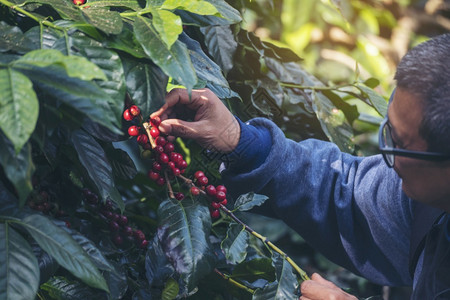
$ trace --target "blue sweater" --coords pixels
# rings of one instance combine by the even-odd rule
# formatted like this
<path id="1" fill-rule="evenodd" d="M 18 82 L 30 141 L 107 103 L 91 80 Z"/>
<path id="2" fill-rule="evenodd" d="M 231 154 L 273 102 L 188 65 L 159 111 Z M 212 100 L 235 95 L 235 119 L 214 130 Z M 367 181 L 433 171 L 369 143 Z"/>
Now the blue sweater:
<path id="1" fill-rule="evenodd" d="M 241 139 L 235 151 L 229 155 L 231 159 L 222 171 L 222 177 L 233 197 L 251 191 L 266 195 L 270 198 L 262 208 L 261 213 L 283 220 L 315 248 L 336 263 L 378 284 L 395 286 L 413 284 L 408 268 L 413 202 L 401 191 L 401 180 L 393 169 L 387 167 L 381 155 L 366 157 L 356 157 L 342 152 L 333 143 L 310 139 L 298 143 L 285 138 L 283 132 L 271 121 L 261 118 L 256 118 L 245 124 L 241 122 Z"/>

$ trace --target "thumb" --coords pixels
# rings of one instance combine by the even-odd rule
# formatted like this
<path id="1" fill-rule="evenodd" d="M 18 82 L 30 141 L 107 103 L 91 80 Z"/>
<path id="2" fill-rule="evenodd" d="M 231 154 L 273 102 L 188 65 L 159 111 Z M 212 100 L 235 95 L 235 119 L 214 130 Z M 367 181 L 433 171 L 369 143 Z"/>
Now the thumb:
<path id="1" fill-rule="evenodd" d="M 196 122 L 191 122 L 185 121 L 178 119 L 167 119 L 162 121 L 159 127 L 160 132 L 164 134 L 184 138 L 193 139 L 195 140 L 199 138 L 200 134 L 198 130 L 196 130 Z"/>

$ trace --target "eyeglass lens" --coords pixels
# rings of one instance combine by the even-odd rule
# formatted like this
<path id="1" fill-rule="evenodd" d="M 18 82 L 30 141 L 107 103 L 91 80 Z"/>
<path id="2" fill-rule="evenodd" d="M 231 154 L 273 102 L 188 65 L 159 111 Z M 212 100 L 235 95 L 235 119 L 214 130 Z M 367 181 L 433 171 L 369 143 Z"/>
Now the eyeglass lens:
<path id="1" fill-rule="evenodd" d="M 395 148 L 395 144 L 392 138 L 392 136 L 389 124 L 390 123 L 386 122 L 383 127 L 383 141 L 385 146 L 389 148 Z M 394 164 L 394 154 L 388 154 L 384 153 L 385 158 L 387 162 L 390 166 L 393 166 Z"/>

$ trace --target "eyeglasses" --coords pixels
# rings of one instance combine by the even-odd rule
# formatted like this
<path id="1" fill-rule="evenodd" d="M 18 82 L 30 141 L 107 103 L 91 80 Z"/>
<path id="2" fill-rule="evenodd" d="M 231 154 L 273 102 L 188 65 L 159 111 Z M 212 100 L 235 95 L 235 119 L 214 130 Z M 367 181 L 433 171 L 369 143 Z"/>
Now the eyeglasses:
<path id="1" fill-rule="evenodd" d="M 379 148 L 387 165 L 392 168 L 394 165 L 394 161 L 395 155 L 417 159 L 435 161 L 442 161 L 450 159 L 450 154 L 446 154 L 433 152 L 428 152 L 414 151 L 403 149 L 399 149 L 394 141 L 392 137 L 392 129 L 390 124 L 388 118 L 385 118 L 380 126 L 379 133 Z"/>

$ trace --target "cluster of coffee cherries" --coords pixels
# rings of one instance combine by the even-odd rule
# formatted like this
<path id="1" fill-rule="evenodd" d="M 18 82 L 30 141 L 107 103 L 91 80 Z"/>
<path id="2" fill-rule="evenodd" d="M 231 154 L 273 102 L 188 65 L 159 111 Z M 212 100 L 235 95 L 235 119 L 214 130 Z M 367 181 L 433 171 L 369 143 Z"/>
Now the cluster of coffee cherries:
<path id="1" fill-rule="evenodd" d="M 197 171 L 194 175 L 194 179 L 193 181 L 194 185 L 190 189 L 190 193 L 194 196 L 196 196 L 203 192 L 203 193 L 207 195 L 210 200 L 210 213 L 212 218 L 218 218 L 220 215 L 220 206 L 222 205 L 226 206 L 227 204 L 226 194 L 227 190 L 225 186 L 221 185 L 213 186 L 215 185 L 208 185 L 208 179 L 205 175 L 203 171 Z"/>
<path id="2" fill-rule="evenodd" d="M 161 135 L 158 128 L 161 122 L 160 117 L 156 117 L 147 120 L 146 124 L 147 128 L 143 128 L 142 124 L 128 126 L 128 135 L 135 137 L 137 141 L 143 149 L 142 156 L 147 158 L 148 157 L 152 159 L 152 166 L 147 176 L 159 186 L 170 185 L 170 181 L 176 177 L 180 178 L 190 185 L 190 192 L 192 196 L 197 196 L 201 193 L 207 196 L 210 200 L 210 213 L 212 218 L 217 218 L 221 215 L 219 209 L 221 205 L 227 205 L 226 192 L 226 188 L 222 185 L 215 186 L 210 184 L 208 186 L 208 180 L 203 171 L 196 171 L 192 180 L 182 176 L 188 166 L 186 161 L 181 154 L 175 151 L 175 145 L 165 137 Z M 135 105 L 131 105 L 123 111 L 123 119 L 127 121 L 132 121 L 138 118 L 141 123 L 143 119 L 139 107 Z M 185 198 L 184 192 L 172 192 L 174 198 L 180 201 Z"/>
<path id="3" fill-rule="evenodd" d="M 119 247 L 126 247 L 133 244 L 140 248 L 145 249 L 149 243 L 145 235 L 141 230 L 132 228 L 129 224 L 127 216 L 115 212 L 112 202 L 108 199 L 102 204 L 98 196 L 87 188 L 84 188 L 82 192 L 86 205 L 100 215 L 100 216 L 105 222 L 111 234 L 111 239 L 114 244 Z"/>

